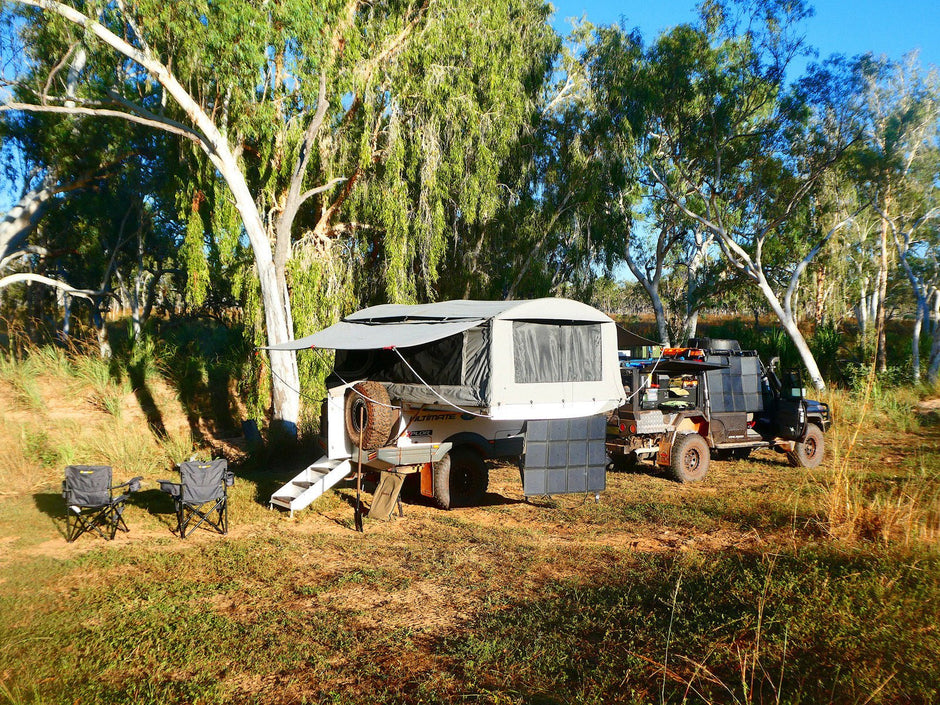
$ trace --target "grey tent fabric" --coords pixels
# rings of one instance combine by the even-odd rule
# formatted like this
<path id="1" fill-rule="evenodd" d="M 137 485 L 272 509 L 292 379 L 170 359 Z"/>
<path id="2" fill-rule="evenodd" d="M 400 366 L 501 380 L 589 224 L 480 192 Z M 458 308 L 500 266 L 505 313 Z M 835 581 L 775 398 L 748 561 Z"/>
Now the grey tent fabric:
<path id="1" fill-rule="evenodd" d="M 351 314 L 337 324 L 305 338 L 276 345 L 273 349 L 329 348 L 337 351 L 335 366 L 326 386 L 332 388 L 366 378 L 384 384 L 392 398 L 400 403 L 473 408 L 492 419 L 568 418 L 605 412 L 622 404 L 623 393 L 617 362 L 617 334 L 613 319 L 587 304 L 563 298 L 546 298 L 533 300 L 495 301 L 459 300 L 420 305 L 379 305 Z"/>
<path id="2" fill-rule="evenodd" d="M 512 327 L 515 376 L 515 383 L 581 382 L 602 380 L 602 358 L 601 329 L 599 324 L 570 325 L 557 325 L 543 322 L 513 321 Z"/>
<path id="3" fill-rule="evenodd" d="M 342 350 L 364 350 L 414 347 L 460 333 L 481 323 L 482 319 L 476 318 L 445 322 L 405 322 L 376 325 L 368 322 L 352 322 L 346 319 L 318 332 L 300 339 L 283 343 L 265 348 L 272 350 L 297 350 L 315 348 Z"/>
<path id="4" fill-rule="evenodd" d="M 345 321 L 369 321 L 378 322 L 400 320 L 435 320 L 444 321 L 458 319 L 486 319 L 497 318 L 536 320 L 555 320 L 609 322 L 609 317 L 578 302 L 556 298 L 531 300 L 486 301 L 482 300 L 453 300 L 429 304 L 411 305 L 386 304 L 367 308 L 346 317 Z"/>
<path id="5" fill-rule="evenodd" d="M 538 320 L 609 323 L 611 319 L 604 314 L 578 302 L 562 299 L 536 299 L 538 300 L 508 301 L 455 300 L 421 305 L 385 304 L 364 309 L 348 316 L 336 324 L 309 336 L 267 347 L 272 350 L 297 350 L 315 348 L 350 350 L 386 349 L 414 347 L 460 333 L 493 318 L 512 320 Z M 634 345 L 654 345 L 652 341 L 636 336 Z"/>

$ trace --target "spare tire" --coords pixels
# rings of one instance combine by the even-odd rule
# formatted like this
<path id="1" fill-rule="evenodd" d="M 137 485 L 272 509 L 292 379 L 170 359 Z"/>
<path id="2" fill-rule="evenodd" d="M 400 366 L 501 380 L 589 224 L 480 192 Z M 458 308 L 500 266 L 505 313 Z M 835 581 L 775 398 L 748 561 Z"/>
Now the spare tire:
<path id="1" fill-rule="evenodd" d="M 347 392 L 345 402 L 345 423 L 348 436 L 354 445 L 359 445 L 361 435 L 363 449 L 376 449 L 387 443 L 391 434 L 393 424 L 397 417 L 396 410 L 392 408 L 387 390 L 380 382 L 365 381 L 356 384 Z"/>

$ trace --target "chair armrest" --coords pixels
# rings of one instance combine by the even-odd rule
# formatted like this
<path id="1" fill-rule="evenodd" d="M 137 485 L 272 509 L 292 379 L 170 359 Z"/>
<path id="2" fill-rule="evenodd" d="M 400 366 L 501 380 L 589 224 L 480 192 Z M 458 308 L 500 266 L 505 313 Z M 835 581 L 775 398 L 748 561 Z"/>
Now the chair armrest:
<path id="1" fill-rule="evenodd" d="M 111 487 L 112 490 L 118 489 L 126 487 L 129 493 L 138 492 L 141 488 L 141 482 L 144 476 L 137 476 L 125 482 Z"/>
<path id="2" fill-rule="evenodd" d="M 169 494 L 174 497 L 179 497 L 181 493 L 182 484 L 166 480 L 157 480 L 160 490 Z"/>
<path id="3" fill-rule="evenodd" d="M 226 487 L 230 487 L 234 485 L 235 478 L 234 473 L 230 471 L 226 471 L 223 476 L 224 483 Z"/>

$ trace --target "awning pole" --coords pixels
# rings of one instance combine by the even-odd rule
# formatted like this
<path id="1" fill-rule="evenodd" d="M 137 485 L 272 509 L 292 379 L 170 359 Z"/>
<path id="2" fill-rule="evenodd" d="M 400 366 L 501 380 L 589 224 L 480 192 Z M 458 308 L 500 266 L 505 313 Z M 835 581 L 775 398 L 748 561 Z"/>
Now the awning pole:
<path id="1" fill-rule="evenodd" d="M 360 406 L 358 456 L 356 486 L 356 503 L 354 515 L 355 530 L 361 533 L 364 531 L 361 503 L 362 465 L 362 446 L 364 427 L 364 420 L 365 410 L 364 406 Z"/>

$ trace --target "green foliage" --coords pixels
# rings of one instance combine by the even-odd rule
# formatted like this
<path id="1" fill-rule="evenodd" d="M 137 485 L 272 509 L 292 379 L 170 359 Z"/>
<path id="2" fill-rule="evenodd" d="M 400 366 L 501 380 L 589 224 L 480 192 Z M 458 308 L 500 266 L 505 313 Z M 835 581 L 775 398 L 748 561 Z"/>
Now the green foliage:
<path id="1" fill-rule="evenodd" d="M 882 396 L 886 391 L 900 388 L 910 382 L 910 369 L 903 366 L 888 366 L 885 371 L 876 373 L 873 389 L 873 394 L 876 398 Z M 863 392 L 867 387 L 872 368 L 872 364 L 850 363 L 847 370 L 848 388 L 858 393 Z"/>
<path id="2" fill-rule="evenodd" d="M 202 220 L 195 206 L 187 221 L 186 232 L 180 252 L 181 258 L 186 267 L 187 274 L 186 287 L 185 291 L 187 300 L 191 306 L 198 307 L 204 303 L 210 285 L 209 276 L 209 267 L 207 261 Z"/>
<path id="3" fill-rule="evenodd" d="M 837 374 L 838 364 L 845 341 L 845 336 L 838 326 L 831 322 L 827 322 L 817 326 L 808 342 L 811 350 L 820 367 L 822 372 L 827 380 L 833 380 Z"/>

